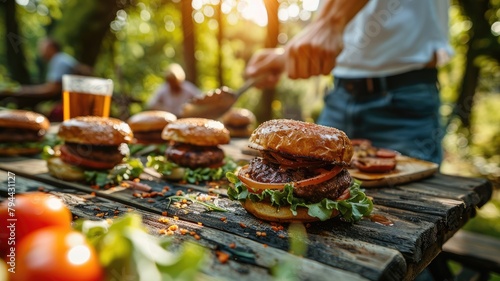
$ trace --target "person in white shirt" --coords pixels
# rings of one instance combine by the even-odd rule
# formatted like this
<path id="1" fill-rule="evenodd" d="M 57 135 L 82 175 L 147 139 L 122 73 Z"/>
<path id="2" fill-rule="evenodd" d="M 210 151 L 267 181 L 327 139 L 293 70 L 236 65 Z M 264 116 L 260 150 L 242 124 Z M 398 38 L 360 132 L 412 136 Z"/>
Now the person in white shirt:
<path id="1" fill-rule="evenodd" d="M 306 78 L 316 75 L 334 74 L 334 89 L 324 97 L 325 105 L 317 121 L 319 124 L 336 127 L 344 131 L 351 138 L 363 138 L 371 140 L 374 146 L 390 148 L 410 156 L 438 163 L 442 160 L 441 142 L 443 131 L 439 122 L 439 113 L 440 101 L 436 66 L 445 62 L 452 52 L 448 42 L 448 0 L 363 0 L 359 1 L 337 0 L 325 0 L 317 18 L 295 37 L 282 49 L 266 49 L 254 55 L 249 62 L 246 69 L 246 74 L 249 78 L 267 73 L 267 79 L 260 84 L 261 88 L 275 86 L 284 71 L 291 79 Z"/>
<path id="2" fill-rule="evenodd" d="M 190 82 L 185 80 L 185 73 L 181 66 L 177 64 L 171 64 L 165 74 L 165 82 L 160 85 L 147 103 L 146 108 L 150 110 L 160 110 L 167 111 L 179 117 L 182 112 L 183 105 L 195 97 L 202 95 L 201 91 L 196 86 Z"/>

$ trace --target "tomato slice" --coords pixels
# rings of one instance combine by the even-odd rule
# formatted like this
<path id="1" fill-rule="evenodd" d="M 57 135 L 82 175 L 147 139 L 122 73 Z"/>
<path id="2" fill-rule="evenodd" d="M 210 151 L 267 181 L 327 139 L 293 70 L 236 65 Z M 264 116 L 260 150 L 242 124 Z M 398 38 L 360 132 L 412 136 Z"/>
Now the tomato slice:
<path id="1" fill-rule="evenodd" d="M 242 167 L 237 175 L 241 182 L 242 182 L 247 186 L 253 189 L 262 190 L 268 189 L 275 190 L 283 190 L 286 183 L 264 183 L 256 181 L 247 176 L 246 172 L 248 168 L 248 164 L 247 166 Z M 337 166 L 329 171 L 324 169 L 320 169 L 320 174 L 312 178 L 307 179 L 295 182 L 293 182 L 294 187 L 302 187 L 310 185 L 315 185 L 329 180 L 336 176 L 344 168 L 341 166 Z"/>
<path id="2" fill-rule="evenodd" d="M 365 157 L 363 158 L 357 159 L 355 163 L 356 168 L 360 170 L 361 172 L 374 173 L 382 173 L 392 171 L 396 166 L 396 160 L 393 158 L 379 158 L 369 157 Z"/>
<path id="3" fill-rule="evenodd" d="M 376 157 L 383 158 L 395 158 L 398 154 L 398 152 L 388 149 L 380 148 L 376 151 L 375 155 Z"/>
<path id="4" fill-rule="evenodd" d="M 84 158 L 80 156 L 70 153 L 65 145 L 62 145 L 60 148 L 61 155 L 60 156 L 61 160 L 69 164 L 88 168 L 100 170 L 104 170 L 111 169 L 115 166 L 114 163 L 109 163 L 96 161 Z"/>

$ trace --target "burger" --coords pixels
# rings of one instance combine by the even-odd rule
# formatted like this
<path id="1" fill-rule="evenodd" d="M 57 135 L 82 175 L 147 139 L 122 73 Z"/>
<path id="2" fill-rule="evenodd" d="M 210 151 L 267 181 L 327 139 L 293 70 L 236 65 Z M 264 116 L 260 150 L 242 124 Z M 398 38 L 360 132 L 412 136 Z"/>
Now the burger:
<path id="1" fill-rule="evenodd" d="M 130 127 L 133 132 L 134 138 L 133 143 L 142 144 L 160 144 L 165 143 L 161 136 L 162 132 L 166 125 L 176 120 L 177 118 L 174 114 L 164 111 L 154 111 L 144 111 L 136 114 L 130 117 L 127 121 Z"/>
<path id="2" fill-rule="evenodd" d="M 58 132 L 58 136 L 64 143 L 56 149 L 55 157 L 47 158 L 47 166 L 50 174 L 55 177 L 63 180 L 76 181 L 86 180 L 85 171 L 104 171 L 109 170 L 121 163 L 128 154 L 129 150 L 127 144 L 131 142 L 133 138 L 133 134 L 128 124 L 118 119 L 93 116 L 84 116 L 67 120 L 61 123 Z"/>
<path id="3" fill-rule="evenodd" d="M 46 117 L 40 114 L 34 112 L 22 110 L 2 110 L 0 113 L 0 155 L 6 156 L 25 155 L 32 155 L 41 152 L 42 144 L 41 144 L 49 128 L 50 123 Z"/>
<path id="4" fill-rule="evenodd" d="M 220 179 L 226 174 L 221 172 L 230 166 L 235 166 L 234 162 L 230 161 L 226 161 L 224 151 L 218 146 L 224 144 L 228 144 L 230 140 L 229 132 L 220 121 L 202 118 L 181 118 L 165 126 L 161 137 L 169 143 L 164 157 L 149 157 L 147 166 L 155 168 L 159 172 L 166 178 L 176 180 L 185 179 L 191 182 L 195 182 Z"/>
<path id="5" fill-rule="evenodd" d="M 253 127 L 256 121 L 255 115 L 251 111 L 247 109 L 241 108 L 232 108 L 220 118 L 226 128 L 229 130 L 231 137 L 242 138 L 246 138 L 250 136 L 253 130 Z"/>
<path id="6" fill-rule="evenodd" d="M 346 221 L 356 221 L 369 214 L 372 208 L 372 202 L 360 189 L 360 184 L 352 179 L 347 169 L 354 151 L 350 141 L 344 132 L 335 128 L 299 121 L 283 119 L 277 119 L 262 123 L 252 134 L 249 139 L 249 147 L 260 151 L 261 157 L 253 158 L 248 165 L 242 167 L 237 174 L 228 174 L 228 178 L 233 184 L 228 191 L 228 196 L 232 199 L 239 200 L 247 211 L 260 219 L 279 222 L 308 222 L 328 219 L 339 216 Z"/>

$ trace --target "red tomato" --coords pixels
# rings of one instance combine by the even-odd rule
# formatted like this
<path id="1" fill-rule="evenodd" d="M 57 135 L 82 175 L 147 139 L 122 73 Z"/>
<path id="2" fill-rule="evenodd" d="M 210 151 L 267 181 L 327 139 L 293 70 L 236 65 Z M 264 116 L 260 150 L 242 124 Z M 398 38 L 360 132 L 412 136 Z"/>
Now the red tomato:
<path id="1" fill-rule="evenodd" d="M 96 161 L 84 158 L 74 154 L 70 153 L 64 144 L 60 149 L 61 154 L 60 156 L 61 160 L 62 160 L 67 163 L 73 165 L 80 166 L 92 169 L 102 170 L 107 169 L 111 169 L 116 166 L 115 165 L 114 163 L 110 162 L 106 162 Z"/>
<path id="2" fill-rule="evenodd" d="M 16 195 L 12 201 L 8 199 L 4 200 L 0 205 L 0 252 L 2 256 L 12 253 L 11 248 L 16 248 L 17 246 L 24 237 L 35 230 L 50 226 L 58 226 L 70 229 L 71 225 L 72 216 L 69 210 L 59 198 L 45 193 L 35 192 Z"/>
<path id="3" fill-rule="evenodd" d="M 380 148 L 376 152 L 376 157 L 383 158 L 395 158 L 398 154 L 397 152 L 392 150 Z"/>
<path id="4" fill-rule="evenodd" d="M 396 160 L 393 158 L 383 158 L 363 157 L 365 158 L 358 159 L 355 163 L 356 168 L 358 168 L 361 172 L 374 173 L 382 173 L 392 171 L 396 166 Z"/>
<path id="5" fill-rule="evenodd" d="M 48 227 L 36 231 L 27 236 L 20 242 L 17 250 L 16 273 L 11 275 L 11 281 L 31 281 L 35 280 L 40 281 L 96 281 L 103 280 L 103 271 L 93 247 L 87 242 L 85 237 L 81 233 L 67 228 L 55 227 Z"/>

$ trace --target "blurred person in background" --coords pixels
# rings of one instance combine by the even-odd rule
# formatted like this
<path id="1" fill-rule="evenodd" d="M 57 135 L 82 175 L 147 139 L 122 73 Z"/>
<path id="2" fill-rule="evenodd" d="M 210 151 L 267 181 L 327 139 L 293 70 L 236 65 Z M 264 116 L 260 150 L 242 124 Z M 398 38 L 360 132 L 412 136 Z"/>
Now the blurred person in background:
<path id="1" fill-rule="evenodd" d="M 246 76 L 253 77 L 266 74 L 267 79 L 261 83 L 259 87 L 274 87 L 283 72 L 291 79 L 308 78 L 312 76 L 332 74 L 334 78 L 334 88 L 324 98 L 325 105 L 317 121 L 320 124 L 335 127 L 344 131 L 351 139 L 362 138 L 371 140 L 374 146 L 390 148 L 409 156 L 439 163 L 442 159 L 442 130 L 439 120 L 440 101 L 436 66 L 446 61 L 452 52 L 448 42 L 448 1 L 423 0 L 419 1 L 403 0 L 395 1 L 373 0 L 369 1 L 325 0 L 316 18 L 300 33 L 291 40 L 281 49 L 265 49 L 255 54 L 250 60 L 246 69 Z"/>
<path id="2" fill-rule="evenodd" d="M 195 97 L 203 95 L 202 93 L 195 85 L 190 82 L 185 80 L 185 73 L 182 67 L 178 64 L 171 64 L 165 73 L 165 82 L 160 85 L 147 103 L 146 108 L 149 110 L 160 110 L 172 113 L 178 117 L 182 114 L 183 105 Z"/>
<path id="3" fill-rule="evenodd" d="M 65 74 L 70 74 L 91 75 L 91 69 L 85 65 L 81 64 L 73 57 L 62 51 L 61 45 L 53 39 L 49 38 L 43 38 L 38 45 L 38 51 L 40 56 L 47 65 L 47 72 L 44 84 L 30 85 L 22 85 L 18 90 L 13 92 L 1 93 L 0 96 L 7 97 L 9 101 L 13 101 L 20 108 L 28 108 L 34 110 L 37 105 L 41 102 L 48 101 L 56 101 L 55 105 L 50 112 L 48 117 L 52 121 L 62 121 L 62 107 L 60 101 L 62 98 L 62 76 Z"/>

